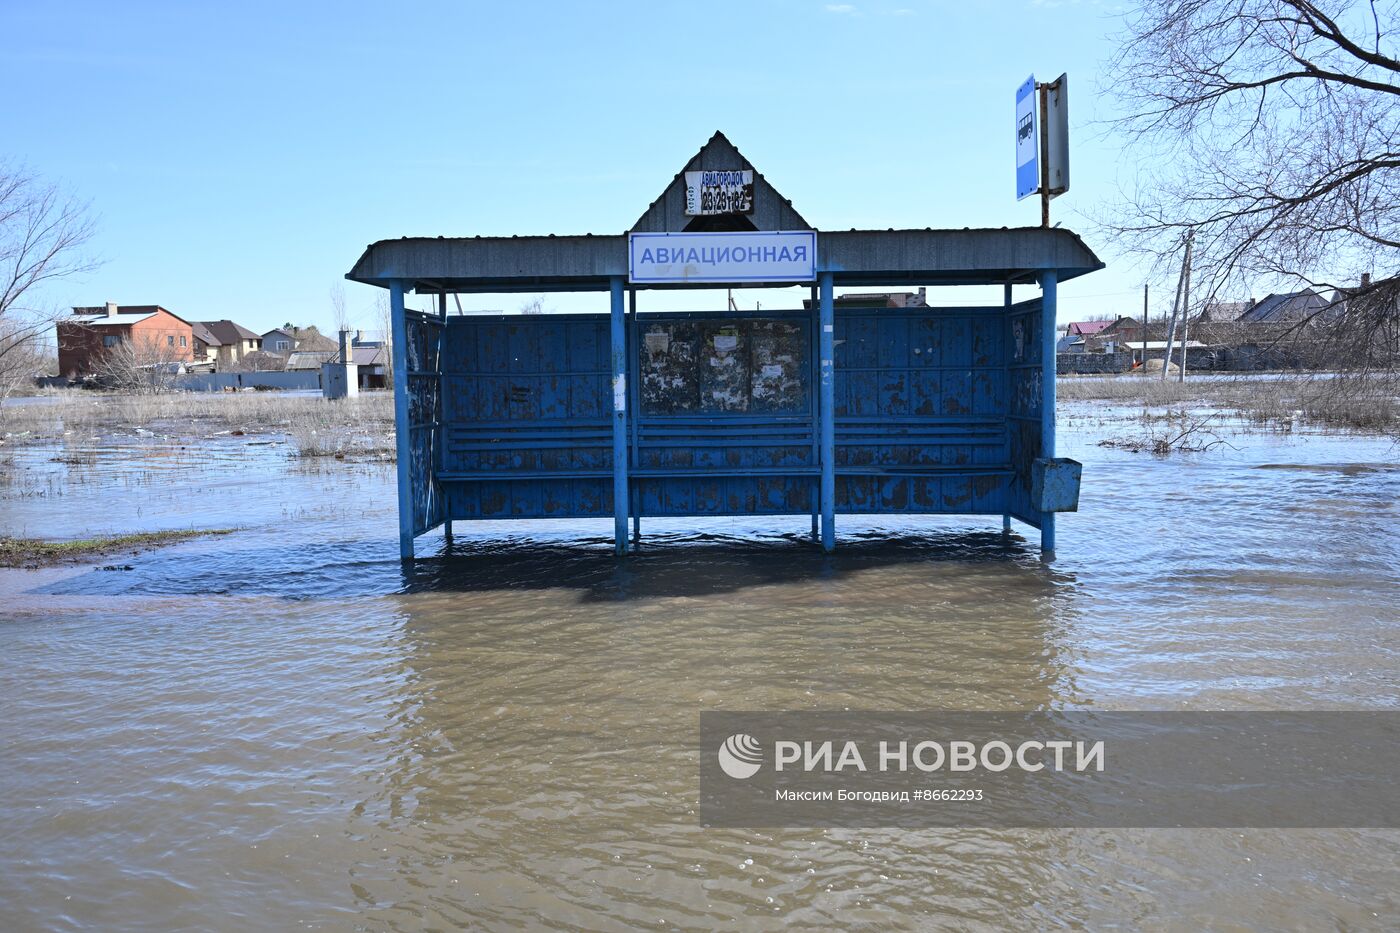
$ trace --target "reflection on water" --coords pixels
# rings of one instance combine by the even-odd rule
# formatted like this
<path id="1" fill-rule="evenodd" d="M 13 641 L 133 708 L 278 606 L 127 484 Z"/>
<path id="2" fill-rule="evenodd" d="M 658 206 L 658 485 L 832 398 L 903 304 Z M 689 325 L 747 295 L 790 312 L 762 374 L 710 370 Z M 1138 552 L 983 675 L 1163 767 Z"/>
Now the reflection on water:
<path id="1" fill-rule="evenodd" d="M 20 450 L 1 499 L 0 528 L 71 534 L 132 527 L 240 526 L 235 536 L 191 542 L 131 559 L 129 572 L 68 568 L 2 577 L 0 795 L 0 898 L 10 927 L 437 928 L 453 925 L 582 928 L 1109 926 L 1390 927 L 1398 904 L 1400 835 L 1393 832 L 713 830 L 698 826 L 696 730 L 701 709 L 1392 708 L 1400 697 L 1399 473 L 1386 443 L 1319 435 L 1239 437 L 1236 452 L 1164 461 L 1098 448 L 1072 421 L 1061 442 L 1087 463 L 1084 512 L 1061 519 L 1059 559 L 1043 564 L 1031 545 L 985 521 L 843 522 L 841 549 L 827 557 L 803 538 L 801 521 L 648 522 L 644 551 L 618 564 L 601 523 L 467 525 L 451 550 L 438 540 L 408 574 L 396 561 L 392 473 L 378 465 L 299 466 L 280 447 L 95 454 L 93 463 L 51 461 L 55 450 Z M 25 494 L 31 473 L 62 486 L 53 496 Z"/>

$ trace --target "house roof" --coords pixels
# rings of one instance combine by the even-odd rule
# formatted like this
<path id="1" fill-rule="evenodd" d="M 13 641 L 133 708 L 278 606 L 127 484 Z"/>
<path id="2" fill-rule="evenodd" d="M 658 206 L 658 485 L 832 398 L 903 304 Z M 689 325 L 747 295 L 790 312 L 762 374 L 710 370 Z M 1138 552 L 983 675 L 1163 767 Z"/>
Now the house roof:
<path id="1" fill-rule="evenodd" d="M 382 346 L 375 347 L 371 346 L 357 346 L 352 348 L 352 362 L 359 366 L 387 365 L 389 361 L 389 350 Z M 330 362 L 338 362 L 340 358 L 338 351 Z"/>
<path id="2" fill-rule="evenodd" d="M 294 349 L 311 352 L 337 352 L 339 348 L 337 341 L 321 334 L 317 333 L 296 338 Z"/>
<path id="3" fill-rule="evenodd" d="M 1299 292 L 1270 294 L 1239 316 L 1238 321 L 1253 323 L 1274 323 L 1295 322 L 1323 311 L 1332 304 L 1326 299 L 1309 288 Z"/>
<path id="4" fill-rule="evenodd" d="M 218 339 L 221 344 L 235 344 L 243 340 L 261 340 L 260 335 L 230 320 L 224 320 L 199 322 Z"/>
<path id="5" fill-rule="evenodd" d="M 1118 321 L 1086 321 L 1084 322 L 1073 322 L 1068 325 L 1066 333 L 1084 336 L 1096 334 L 1114 324 Z"/>
<path id="6" fill-rule="evenodd" d="M 112 326 L 125 327 L 155 316 L 156 312 L 148 312 L 144 313 L 120 313 L 115 316 L 110 316 L 104 313 L 100 314 L 91 314 L 75 315 L 67 319 L 68 323 L 78 324 L 90 327 Z"/>
<path id="7" fill-rule="evenodd" d="M 286 337 L 290 339 L 294 339 L 294 335 L 283 328 L 275 328 L 262 334 L 262 339 L 266 340 L 267 338 L 279 335 Z"/>
<path id="8" fill-rule="evenodd" d="M 208 346 L 222 346 L 223 342 L 202 322 L 191 322 L 191 326 L 194 338 Z"/>
<path id="9" fill-rule="evenodd" d="M 1226 302 L 1218 301 L 1208 303 L 1201 313 L 1201 319 L 1219 323 L 1233 322 L 1241 318 L 1251 307 L 1251 303 L 1247 301 L 1240 301 Z"/>
<path id="10" fill-rule="evenodd" d="M 127 326 L 149 318 L 160 312 L 164 312 L 182 323 L 191 323 L 158 305 L 130 305 L 117 307 L 117 316 L 107 315 L 105 306 L 93 307 L 73 307 L 73 315 L 67 319 L 68 323 L 81 324 L 85 326 Z"/>
<path id="11" fill-rule="evenodd" d="M 320 369 L 323 363 L 330 361 L 332 357 L 337 354 L 333 351 L 316 351 L 294 350 L 288 355 L 284 369 L 289 370 L 299 370 Z"/>
<path id="12" fill-rule="evenodd" d="M 1149 340 L 1144 343 L 1147 350 L 1165 350 L 1167 344 L 1166 340 L 1154 341 Z M 1203 348 L 1207 345 L 1198 340 L 1191 339 L 1185 342 L 1186 348 Z M 1123 344 L 1126 349 L 1143 349 L 1144 344 L 1141 340 Z M 1178 339 L 1172 342 L 1173 349 L 1181 348 L 1183 342 Z"/>

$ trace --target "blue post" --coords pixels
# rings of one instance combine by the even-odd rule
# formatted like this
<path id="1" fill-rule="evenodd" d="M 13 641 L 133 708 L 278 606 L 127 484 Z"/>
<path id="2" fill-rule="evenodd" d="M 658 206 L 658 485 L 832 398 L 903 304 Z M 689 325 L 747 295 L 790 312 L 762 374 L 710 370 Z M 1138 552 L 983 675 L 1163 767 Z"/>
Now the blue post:
<path id="1" fill-rule="evenodd" d="M 409 422 L 409 385 L 407 347 L 407 332 L 404 303 L 404 282 L 394 279 L 389 285 L 392 328 L 392 355 L 396 433 L 397 479 L 401 561 L 414 560 L 413 533 L 413 501 L 411 483 L 411 434 Z"/>
<path id="2" fill-rule="evenodd" d="M 615 551 L 620 555 L 627 552 L 629 491 L 628 474 L 627 363 L 624 294 L 623 277 L 615 276 L 610 279 L 611 315 L 612 404 L 613 410 L 613 487 L 615 530 Z"/>
<path id="3" fill-rule="evenodd" d="M 1013 301 L 1013 285 L 1009 282 L 1004 285 L 1004 305 L 1003 328 L 1009 326 L 1007 322 Z M 1011 515 L 1007 512 L 1003 512 L 1002 519 L 1002 534 L 1009 534 L 1011 530 Z M 1009 366 L 1010 355 L 1008 351 L 1004 355 L 1004 362 Z M 1009 385 L 1009 369 L 1005 369 L 1003 376 Z M 1010 424 L 1008 420 L 1006 427 L 1008 434 L 1007 442 L 1009 450 L 1010 440 L 1009 436 Z M 1009 497 L 1009 491 L 1004 491 L 1002 496 Z"/>
<path id="4" fill-rule="evenodd" d="M 809 350 L 814 365 L 818 365 L 820 356 L 820 299 L 818 286 L 814 285 L 810 288 L 810 306 L 813 322 L 809 342 Z M 811 501 L 811 539 L 815 542 L 821 542 L 821 504 L 820 479 L 818 476 Z M 819 466 L 822 459 L 820 437 L 820 412 L 821 406 L 818 399 L 812 406 L 812 442 L 811 453 L 813 464 Z M 814 381 L 819 384 L 819 368 L 814 374 Z"/>
<path id="5" fill-rule="evenodd" d="M 1048 459 L 1055 457 L 1056 391 L 1056 328 L 1058 272 L 1054 268 L 1041 273 L 1042 305 L 1042 429 L 1041 439 L 1042 456 Z M 1041 513 L 1041 549 L 1043 554 L 1053 553 L 1055 549 L 1055 513 Z"/>
<path id="6" fill-rule="evenodd" d="M 835 540 L 834 516 L 835 494 L 834 383 L 834 334 L 833 279 L 832 272 L 822 272 L 819 279 L 820 333 L 819 351 L 820 357 L 821 471 L 822 547 L 827 552 L 834 550 Z"/>
<path id="7" fill-rule="evenodd" d="M 439 303 L 438 314 L 440 323 L 437 359 L 438 409 L 437 416 L 438 424 L 435 430 L 437 452 L 436 465 L 439 470 L 445 470 L 444 421 L 445 389 L 443 375 L 447 328 L 447 302 L 446 291 L 439 293 Z M 444 505 L 444 540 L 449 546 L 452 542 L 453 534 L 451 512 L 451 504 L 448 500 Z"/>

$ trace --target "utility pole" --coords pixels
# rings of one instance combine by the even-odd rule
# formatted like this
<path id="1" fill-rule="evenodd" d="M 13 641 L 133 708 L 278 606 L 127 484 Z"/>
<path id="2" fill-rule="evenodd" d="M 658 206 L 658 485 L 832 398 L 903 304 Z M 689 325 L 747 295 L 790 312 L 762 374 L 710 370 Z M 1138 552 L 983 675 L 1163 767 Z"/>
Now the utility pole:
<path id="1" fill-rule="evenodd" d="M 1144 288 L 1142 323 L 1142 364 L 1144 375 L 1148 351 L 1147 345 L 1148 303 L 1148 297 L 1149 285 L 1145 281 Z"/>
<path id="2" fill-rule="evenodd" d="M 1178 313 L 1181 307 L 1183 295 L 1183 290 L 1190 267 L 1194 231 L 1189 231 L 1186 237 L 1186 246 L 1181 275 L 1179 279 L 1172 312 L 1170 318 L 1164 352 L 1163 366 L 1160 380 L 1165 382 L 1167 378 L 1175 336 Z"/>
<path id="3" fill-rule="evenodd" d="M 1184 279 L 1182 303 L 1183 333 L 1181 348 L 1181 361 L 1179 369 L 1179 382 L 1183 383 L 1186 377 L 1189 334 L 1189 324 L 1191 272 L 1192 245 L 1194 234 L 1194 230 L 1188 233 L 1186 254 L 1184 266 Z"/>

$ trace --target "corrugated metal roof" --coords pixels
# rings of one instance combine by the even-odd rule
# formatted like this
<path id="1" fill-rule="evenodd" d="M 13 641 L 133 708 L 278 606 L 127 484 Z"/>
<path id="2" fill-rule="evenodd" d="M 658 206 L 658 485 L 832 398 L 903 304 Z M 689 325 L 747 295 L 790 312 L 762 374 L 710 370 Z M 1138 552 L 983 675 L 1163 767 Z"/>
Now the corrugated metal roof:
<path id="1" fill-rule="evenodd" d="M 1066 229 L 1033 227 L 988 229 L 861 230 L 818 232 L 819 269 L 832 271 L 836 287 L 1028 283 L 1042 270 L 1057 269 L 1061 282 L 1103 268 L 1103 264 L 1078 236 Z M 612 276 L 628 276 L 627 236 L 561 236 L 437 238 L 405 238 L 372 243 L 345 278 L 384 287 L 396 278 L 418 291 L 492 292 L 607 291 Z M 699 286 L 675 285 L 670 288 L 717 287 L 712 283 Z"/>
<path id="2" fill-rule="evenodd" d="M 285 370 L 297 370 L 320 369 L 323 363 L 330 361 L 336 354 L 331 351 L 293 351 L 288 355 L 285 366 Z"/>
<path id="3" fill-rule="evenodd" d="M 933 229 L 817 231 L 818 269 L 832 274 L 835 287 L 885 288 L 895 286 L 1030 283 L 1044 270 L 1057 270 L 1061 281 L 1104 268 L 1104 263 L 1074 234 L 1067 229 L 1031 227 L 1011 229 Z M 346 278 L 384 287 L 397 280 L 416 292 L 492 292 L 607 291 L 614 278 L 628 278 L 628 234 L 612 235 L 405 238 L 370 244 Z M 721 215 L 739 226 L 762 230 L 813 229 L 792 206 L 722 133 L 716 132 L 634 224 L 632 231 L 678 231 L 695 228 L 700 219 L 685 215 L 683 174 L 686 168 L 752 168 L 755 179 L 755 205 L 750 215 Z M 668 284 L 649 288 L 716 288 L 717 282 Z M 766 287 L 775 283 L 746 282 L 735 287 Z"/>

